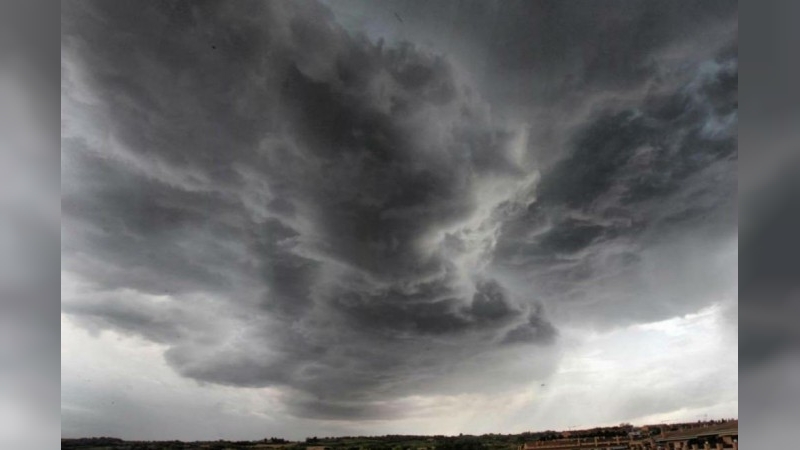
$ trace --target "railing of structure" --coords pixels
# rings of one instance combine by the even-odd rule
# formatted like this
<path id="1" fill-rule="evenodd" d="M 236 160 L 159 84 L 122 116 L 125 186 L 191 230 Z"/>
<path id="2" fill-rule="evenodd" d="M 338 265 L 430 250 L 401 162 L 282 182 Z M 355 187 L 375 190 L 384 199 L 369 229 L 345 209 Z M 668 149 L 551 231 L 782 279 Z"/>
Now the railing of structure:
<path id="1" fill-rule="evenodd" d="M 603 450 L 615 448 L 627 448 L 630 438 L 614 437 L 616 438 L 585 438 L 563 439 L 548 441 L 539 441 L 527 443 L 520 447 L 520 450 L 550 450 L 595 449 L 599 449 Z"/>

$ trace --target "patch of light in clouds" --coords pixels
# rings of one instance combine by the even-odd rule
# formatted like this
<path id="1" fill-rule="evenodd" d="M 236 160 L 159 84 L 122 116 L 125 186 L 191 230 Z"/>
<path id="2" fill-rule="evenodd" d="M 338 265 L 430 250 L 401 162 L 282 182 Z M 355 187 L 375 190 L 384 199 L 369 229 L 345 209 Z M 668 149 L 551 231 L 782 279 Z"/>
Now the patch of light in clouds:
<path id="1" fill-rule="evenodd" d="M 163 356 L 164 346 L 111 331 L 102 331 L 94 336 L 62 313 L 62 408 L 67 411 L 62 431 L 66 436 L 93 430 L 98 434 L 109 433 L 131 439 L 198 439 L 197 430 L 204 429 L 202 438 L 213 439 L 263 438 L 266 431 L 283 413 L 279 400 L 280 394 L 273 388 L 246 389 L 204 384 L 181 377 L 165 363 Z M 287 433 L 300 438 L 300 433 L 291 431 Z"/>
<path id="2" fill-rule="evenodd" d="M 604 333 L 585 334 L 578 330 L 565 331 L 575 347 L 564 360 L 559 370 L 542 388 L 539 403 L 531 403 L 525 411 L 525 424 L 536 424 L 537 429 L 563 429 L 582 423 L 614 425 L 623 420 L 637 424 L 656 423 L 663 421 L 696 420 L 706 414 L 710 417 L 738 417 L 738 405 L 735 394 L 738 383 L 738 353 L 731 350 L 729 339 L 731 325 L 725 320 L 726 308 L 735 307 L 728 298 L 696 313 L 655 322 L 634 325 Z M 674 401 L 657 399 L 656 394 L 669 392 Z M 617 418 L 617 422 L 608 422 L 609 416 Z M 649 413 L 648 407 L 656 409 L 657 413 Z M 526 427 L 521 422 L 520 431 Z"/>

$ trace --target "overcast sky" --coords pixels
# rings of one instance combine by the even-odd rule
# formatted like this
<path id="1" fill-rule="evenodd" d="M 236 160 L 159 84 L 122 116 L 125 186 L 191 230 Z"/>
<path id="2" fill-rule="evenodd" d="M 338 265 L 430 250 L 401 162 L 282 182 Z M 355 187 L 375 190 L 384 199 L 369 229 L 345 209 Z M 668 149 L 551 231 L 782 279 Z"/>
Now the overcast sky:
<path id="1" fill-rule="evenodd" d="M 513 1 L 457 2 L 336 0 L 328 1 L 133 2 L 72 1 L 62 4 L 62 433 L 65 437 L 109 435 L 130 439 L 249 439 L 385 433 L 430 434 L 505 432 L 738 416 L 738 240 L 737 236 L 738 14 L 737 1 L 609 2 Z"/>

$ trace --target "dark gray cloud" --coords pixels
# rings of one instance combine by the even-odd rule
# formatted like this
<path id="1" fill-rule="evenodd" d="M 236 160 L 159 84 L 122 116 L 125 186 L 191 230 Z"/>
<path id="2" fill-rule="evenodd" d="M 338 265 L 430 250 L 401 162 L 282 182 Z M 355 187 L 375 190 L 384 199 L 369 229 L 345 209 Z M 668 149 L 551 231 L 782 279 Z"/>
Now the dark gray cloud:
<path id="1" fill-rule="evenodd" d="M 663 318 L 673 314 L 684 314 L 711 300 L 714 289 L 731 284 L 731 272 L 711 259 L 736 236 L 737 110 L 737 59 L 728 46 L 714 58 L 700 65 L 689 80 L 667 91 L 647 94 L 627 108 L 602 110 L 577 129 L 560 158 L 542 175 L 535 202 L 527 203 L 521 213 L 504 223 L 493 262 L 528 279 L 528 289 L 550 304 L 572 304 L 588 321 L 611 324 Z M 645 281 L 654 270 L 675 278 L 682 284 L 667 290 Z M 657 301 L 643 301 L 657 292 L 672 292 Z M 707 278 L 698 278 L 694 271 L 701 270 Z M 698 254 L 701 247 L 709 251 L 707 256 Z M 688 263 L 692 269 L 679 267 Z"/>
<path id="2" fill-rule="evenodd" d="M 709 249 L 735 232 L 731 217 L 736 187 L 737 60 L 734 43 L 703 60 L 693 52 L 666 66 L 659 55 L 684 33 L 735 16 L 735 3 L 682 8 L 624 3 L 612 11 L 577 11 L 549 2 L 490 6 L 509 23 L 507 27 L 477 27 L 490 45 L 478 49 L 494 66 L 478 81 L 447 55 L 407 42 L 384 41 L 345 31 L 329 8 L 313 2 L 193 2 L 133 3 L 79 2 L 63 7 L 62 90 L 65 100 L 62 139 L 62 269 L 81 282 L 76 294 L 64 299 L 63 310 L 89 329 L 110 328 L 166 345 L 165 360 L 181 375 L 200 381 L 235 386 L 277 386 L 289 392 L 285 404 L 293 415 L 318 419 L 376 419 L 406 414 L 405 396 L 506 388 L 552 372 L 560 321 L 569 325 L 573 315 L 603 327 L 669 317 L 708 305 L 717 285 L 702 288 L 697 277 L 656 299 L 643 274 L 685 261 L 694 240 L 713 235 Z M 533 101 L 537 94 L 519 85 L 521 73 L 540 83 L 559 75 L 578 84 Z M 482 386 L 486 374 L 523 354 L 542 362 L 534 372 L 494 375 L 494 386 Z M 513 121 L 507 113 L 528 102 L 552 108 L 556 116 L 536 126 L 528 113 Z M 575 114 L 552 140 L 540 132 L 567 110 Z M 496 115 L 487 100 L 503 100 L 505 87 L 520 94 Z M 475 22 L 483 5 L 464 3 L 465 23 Z M 626 101 L 604 102 L 602 94 L 635 91 Z M 687 15 L 693 19 L 676 29 L 672 25 Z M 681 277 L 684 272 L 667 269 L 665 277 Z M 597 13 L 608 19 L 587 27 Z M 496 82 L 501 73 L 508 75 L 508 86 Z M 522 24 L 535 17 L 541 27 Z"/>
<path id="3" fill-rule="evenodd" d="M 74 116 L 93 122 L 90 134 L 79 123 L 66 125 L 63 210 L 65 218 L 64 269 L 91 283 L 83 296 L 66 301 L 63 309 L 89 327 L 109 327 L 167 345 L 166 360 L 181 374 L 199 380 L 239 386 L 280 385 L 297 391 L 292 410 L 303 417 L 377 418 L 398 412 L 385 401 L 418 391 L 423 380 L 441 377 L 473 358 L 504 345 L 507 329 L 536 323 L 536 333 L 527 335 L 526 343 L 550 344 L 557 333 L 534 298 L 513 298 L 500 284 L 464 262 L 469 246 L 456 249 L 445 245 L 445 234 L 464 231 L 465 224 L 482 218 L 480 190 L 483 185 L 514 185 L 528 175 L 513 159 L 515 129 L 493 123 L 484 105 L 444 58 L 407 44 L 388 46 L 348 35 L 334 24 L 326 10 L 313 3 L 110 5 L 92 2 L 73 5 L 65 12 L 66 90 L 74 96 Z"/>
<path id="4" fill-rule="evenodd" d="M 672 2 L 644 3 L 633 0 L 615 2 L 613 7 L 600 3 L 576 5 L 558 1 L 466 1 L 435 3 L 418 0 L 392 0 L 381 2 L 365 0 L 337 0 L 326 2 L 346 26 L 365 30 L 377 36 L 385 35 L 398 40 L 414 40 L 454 55 L 470 69 L 470 75 L 480 83 L 482 94 L 488 97 L 497 109 L 512 107 L 527 110 L 546 104 L 580 103 L 597 88 L 614 91 L 630 89 L 653 78 L 659 71 L 660 52 L 672 47 L 681 47 L 680 51 L 668 57 L 681 64 L 699 62 L 702 47 L 719 45 L 720 33 L 735 27 L 739 5 L 729 0 L 701 2 L 682 0 Z M 395 13 L 403 18 L 402 22 L 397 21 Z M 684 46 L 691 46 L 693 50 L 685 51 Z"/>

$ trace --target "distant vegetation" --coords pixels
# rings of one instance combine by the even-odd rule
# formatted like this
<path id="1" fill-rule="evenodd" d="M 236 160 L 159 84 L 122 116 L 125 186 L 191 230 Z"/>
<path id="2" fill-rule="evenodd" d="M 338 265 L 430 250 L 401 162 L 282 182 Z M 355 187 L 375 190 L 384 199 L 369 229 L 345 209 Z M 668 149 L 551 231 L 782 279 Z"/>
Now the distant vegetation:
<path id="1" fill-rule="evenodd" d="M 515 450 L 521 443 L 539 440 L 548 440 L 561 438 L 563 434 L 554 430 L 534 433 L 508 434 L 489 434 L 478 436 L 469 435 L 449 436 L 430 436 L 392 435 L 368 437 L 310 437 L 302 442 L 292 442 L 277 438 L 270 438 L 259 441 L 225 441 L 199 442 L 161 441 L 157 442 L 139 441 L 124 441 L 120 439 L 103 437 L 99 438 L 62 439 L 62 449 L 104 450 L 109 449 L 121 450 L 170 449 L 262 449 L 285 450 L 306 450 L 310 447 L 319 447 L 313 450 L 487 450 Z M 624 435 L 625 432 L 616 428 L 602 429 L 598 435 L 609 436 Z"/>
<path id="2" fill-rule="evenodd" d="M 204 441 L 192 442 L 170 441 L 124 441 L 120 439 L 108 437 L 69 439 L 61 439 L 61 449 L 102 450 L 143 450 L 178 449 L 183 450 L 206 449 L 218 450 L 235 449 L 294 450 L 517 450 L 518 446 L 526 442 L 545 441 L 567 438 L 592 438 L 627 437 L 631 431 L 637 430 L 647 435 L 655 435 L 663 431 L 673 431 L 689 426 L 696 426 L 701 423 L 714 424 L 722 421 L 708 421 L 695 423 L 651 425 L 646 427 L 636 427 L 625 423 L 611 427 L 597 427 L 583 430 L 526 432 L 518 434 L 498 434 L 443 436 L 390 435 L 369 437 L 310 437 L 298 443 L 274 437 L 256 441 Z"/>

